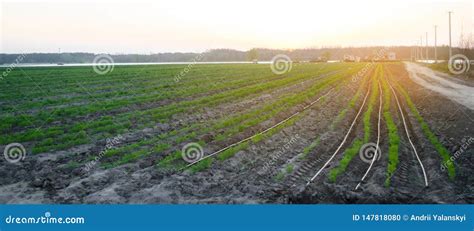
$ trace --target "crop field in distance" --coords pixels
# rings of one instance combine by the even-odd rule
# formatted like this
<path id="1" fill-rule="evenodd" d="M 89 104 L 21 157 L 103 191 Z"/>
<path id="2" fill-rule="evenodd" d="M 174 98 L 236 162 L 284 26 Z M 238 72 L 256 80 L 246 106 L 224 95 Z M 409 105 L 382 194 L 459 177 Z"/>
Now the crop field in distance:
<path id="1" fill-rule="evenodd" d="M 380 62 L 293 63 L 284 73 L 276 73 L 269 64 L 117 65 L 107 73 L 98 73 L 91 66 L 19 67 L 8 70 L 8 75 L 0 80 L 0 147 L 12 149 L 9 158 L 0 158 L 0 202 L 5 203 L 384 203 L 473 203 L 473 148 L 474 110 L 469 105 L 424 87 L 415 81 L 407 62 Z M 471 79 L 459 80 L 472 84 Z M 6 73 L 7 68 L 0 68 L 0 72 Z"/>

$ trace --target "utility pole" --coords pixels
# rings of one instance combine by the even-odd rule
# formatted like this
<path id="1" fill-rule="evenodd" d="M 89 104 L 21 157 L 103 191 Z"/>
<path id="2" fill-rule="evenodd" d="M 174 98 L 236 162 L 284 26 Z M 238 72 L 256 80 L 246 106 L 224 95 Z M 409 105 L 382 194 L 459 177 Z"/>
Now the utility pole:
<path id="1" fill-rule="evenodd" d="M 418 42 L 416 42 L 415 45 L 415 60 L 416 58 L 415 62 L 416 61 L 420 59 L 419 50 Z"/>
<path id="2" fill-rule="evenodd" d="M 453 13 L 452 11 L 448 11 L 449 19 L 449 56 L 448 60 L 450 59 L 452 55 L 452 51 L 451 36 L 451 14 Z"/>
<path id="3" fill-rule="evenodd" d="M 434 59 L 436 64 L 437 62 L 437 25 L 435 25 L 434 28 L 434 37 L 435 35 L 434 40 Z"/>
<path id="4" fill-rule="evenodd" d="M 426 37 L 425 42 L 426 46 L 425 50 L 426 48 L 426 60 L 430 59 L 429 58 L 428 53 L 428 32 L 426 32 Z"/>
<path id="5" fill-rule="evenodd" d="M 414 51 L 415 63 L 418 59 L 417 44 L 415 41 L 413 48 Z"/>
<path id="6" fill-rule="evenodd" d="M 423 46 L 422 37 L 424 36 L 420 36 L 420 47 L 419 45 L 420 53 L 420 60 L 423 60 L 424 59 L 423 54 Z"/>
<path id="7" fill-rule="evenodd" d="M 414 44 L 414 46 L 412 48 L 414 55 L 415 62 L 417 59 L 416 45 L 417 44 Z"/>

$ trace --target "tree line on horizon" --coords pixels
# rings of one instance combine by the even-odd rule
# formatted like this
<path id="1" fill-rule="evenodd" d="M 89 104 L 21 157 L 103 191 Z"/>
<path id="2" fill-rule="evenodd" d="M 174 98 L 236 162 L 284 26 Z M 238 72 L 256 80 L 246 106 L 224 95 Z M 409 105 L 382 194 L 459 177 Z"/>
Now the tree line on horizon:
<path id="1" fill-rule="evenodd" d="M 254 61 L 270 61 L 275 55 L 284 54 L 290 57 L 292 61 L 315 61 L 323 59 L 338 60 L 342 60 L 345 55 L 359 56 L 363 59 L 368 57 L 372 57 L 381 52 L 394 52 L 398 60 L 408 60 L 412 58 L 413 50 L 413 46 L 393 46 L 389 47 L 376 46 L 372 47 L 346 47 L 295 49 L 291 50 L 285 49 L 273 49 L 255 48 L 248 51 L 242 51 L 230 49 L 215 49 L 207 51 L 203 53 L 194 53 L 190 52 L 186 53 L 178 52 L 171 53 L 143 54 L 109 54 L 116 63 L 165 62 L 193 62 L 197 56 L 200 56 L 199 62 Z M 4 64 L 15 63 L 19 56 L 23 56 L 21 63 L 43 63 L 47 64 L 62 63 L 92 63 L 97 54 L 78 52 L 76 53 L 38 53 L 16 54 L 0 54 L 0 64 Z M 463 54 L 474 60 L 474 50 L 472 47 L 464 48 L 457 47 L 452 49 L 453 54 Z M 447 60 L 449 55 L 449 50 L 447 46 L 439 46 L 437 49 L 437 56 L 439 60 Z M 427 47 L 429 59 L 434 59 L 434 47 Z M 419 47 L 424 57 L 426 56 L 426 47 Z"/>

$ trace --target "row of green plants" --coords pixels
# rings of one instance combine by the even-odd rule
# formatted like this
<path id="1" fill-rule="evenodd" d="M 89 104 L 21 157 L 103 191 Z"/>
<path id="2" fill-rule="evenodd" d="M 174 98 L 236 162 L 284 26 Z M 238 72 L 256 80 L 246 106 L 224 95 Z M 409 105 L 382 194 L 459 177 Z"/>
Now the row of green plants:
<path id="1" fill-rule="evenodd" d="M 384 184 L 386 187 L 390 187 L 392 177 L 397 169 L 399 162 L 399 153 L 400 137 L 398 133 L 398 129 L 393 119 L 391 112 L 392 99 L 391 96 L 392 93 L 390 88 L 389 88 L 385 74 L 383 74 L 383 78 L 381 80 L 381 84 L 382 86 L 384 99 L 383 114 L 387 129 L 388 135 L 388 163 L 386 173 L 386 178 Z M 381 70 L 384 72 L 384 69 Z"/>
<path id="2" fill-rule="evenodd" d="M 337 166 L 330 171 L 328 177 L 330 181 L 335 182 L 339 176 L 345 172 L 348 166 L 353 159 L 358 153 L 363 144 L 370 142 L 372 128 L 371 124 L 371 120 L 373 113 L 374 104 L 379 97 L 380 92 L 377 84 L 380 78 L 381 72 L 381 67 L 379 64 L 376 68 L 374 73 L 370 79 L 371 91 L 366 111 L 364 113 L 362 118 L 364 130 L 364 138 L 361 140 L 360 138 L 356 138 L 353 142 L 351 146 L 345 150 L 342 158 L 339 162 Z"/>
<path id="3" fill-rule="evenodd" d="M 257 94 L 266 91 L 280 88 L 299 80 L 302 78 L 309 78 L 308 75 L 300 76 L 290 77 L 286 79 L 282 79 L 255 86 L 224 92 L 203 98 L 199 98 L 191 101 L 168 105 L 154 109 L 145 110 L 138 112 L 131 111 L 114 116 L 113 118 L 105 116 L 100 117 L 96 120 L 89 121 L 85 122 L 81 121 L 75 121 L 64 126 L 52 126 L 39 130 L 35 129 L 31 129 L 25 132 L 18 132 L 2 138 L 3 143 L 16 140 L 21 142 L 49 138 L 53 138 L 58 139 L 58 137 L 46 137 L 45 134 L 52 134 L 47 130 L 56 130 L 60 129 L 64 131 L 71 131 L 79 129 L 86 130 L 89 136 L 94 135 L 102 127 L 107 128 L 99 131 L 107 135 L 125 131 L 131 129 L 132 121 L 136 124 L 145 125 L 153 124 L 153 119 L 162 121 L 163 122 L 174 114 L 200 109 L 221 103 L 230 101 L 234 101 L 253 94 Z M 334 66 L 333 69 L 341 68 Z M 153 116 L 152 120 L 149 116 Z"/>

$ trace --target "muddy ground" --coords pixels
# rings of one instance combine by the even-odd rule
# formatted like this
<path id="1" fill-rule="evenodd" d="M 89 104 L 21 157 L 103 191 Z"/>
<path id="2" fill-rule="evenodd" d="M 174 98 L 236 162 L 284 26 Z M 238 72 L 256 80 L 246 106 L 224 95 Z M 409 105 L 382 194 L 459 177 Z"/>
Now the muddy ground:
<path id="1" fill-rule="evenodd" d="M 402 85 L 408 92 L 420 113 L 443 144 L 452 153 L 464 150 L 454 159 L 457 175 L 454 181 L 448 179 L 446 171 L 442 169 L 440 156 L 424 135 L 418 122 L 407 106 L 402 95 L 398 94 L 413 139 L 428 175 L 430 187 L 424 187 L 422 174 L 403 132 L 400 116 L 393 96 L 391 112 L 396 123 L 401 137 L 400 164 L 392 179 L 392 186 L 384 187 L 385 176 L 388 160 L 384 152 L 359 190 L 353 190 L 369 165 L 356 156 L 344 174 L 334 183 L 328 182 L 327 173 L 343 155 L 338 155 L 320 177 L 306 187 L 306 183 L 332 154 L 348 129 L 362 103 L 363 96 L 359 98 L 354 109 L 348 110 L 346 116 L 335 126 L 331 126 L 336 117 L 354 95 L 360 83 L 351 81 L 331 91 L 327 97 L 306 110 L 298 121 L 272 136 L 239 152 L 235 156 L 224 161 L 215 161 L 209 169 L 196 173 L 187 172 L 161 172 L 155 165 L 159 157 L 149 157 L 134 163 L 106 170 L 99 168 L 86 172 L 79 166 L 69 166 L 70 160 L 82 160 L 87 156 L 97 153 L 105 146 L 104 142 L 79 146 L 67 151 L 30 156 L 20 163 L 10 164 L 0 157 L 0 203 L 222 203 L 230 204 L 239 203 L 473 203 L 474 177 L 472 173 L 474 142 L 469 142 L 474 136 L 474 111 L 456 101 L 429 89 L 422 87 L 412 80 L 403 65 L 388 65 L 395 81 Z M 218 118 L 234 111 L 247 110 L 276 99 L 282 93 L 292 91 L 302 91 L 313 81 L 297 85 L 267 93 L 255 98 L 247 98 L 236 104 L 226 104 L 184 117 L 175 118 L 176 124 L 161 124 L 134 134 L 124 134 L 124 143 L 144 138 L 195 121 Z M 360 117 L 344 148 L 348 147 L 354 139 L 364 133 Z M 297 107 L 259 125 L 263 127 L 276 123 L 295 112 Z M 319 138 L 319 144 L 303 159 L 303 149 Z M 386 128 L 382 125 L 380 147 L 387 151 Z M 212 143 L 204 148 L 206 153 L 221 148 L 223 143 Z M 328 93 L 328 88 L 307 102 Z M 286 172 L 289 164 L 294 167 L 291 172 Z M 366 92 L 368 85 L 361 92 Z M 376 117 L 371 121 L 376 124 Z"/>

